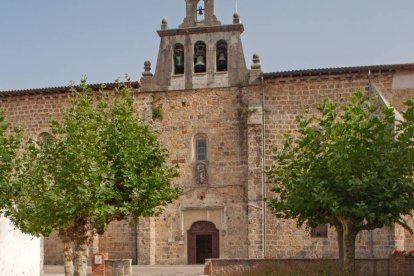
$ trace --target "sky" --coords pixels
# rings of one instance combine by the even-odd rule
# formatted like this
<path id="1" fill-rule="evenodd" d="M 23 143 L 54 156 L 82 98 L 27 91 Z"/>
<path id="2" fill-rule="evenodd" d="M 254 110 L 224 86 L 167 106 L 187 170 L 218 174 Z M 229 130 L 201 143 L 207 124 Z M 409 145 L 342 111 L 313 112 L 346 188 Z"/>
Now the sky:
<path id="1" fill-rule="evenodd" d="M 162 18 L 168 18 L 170 28 L 177 28 L 185 16 L 185 0 L 0 0 L 0 91 L 20 89 L 41 88 L 67 85 L 72 81 L 78 82 L 86 74 L 89 83 L 111 82 L 128 74 L 135 81 L 141 77 L 144 60 L 151 60 L 154 72 L 160 39 L 156 32 L 160 27 Z M 273 72 L 289 70 L 383 64 L 414 63 L 414 0 L 239 0 L 238 8 L 245 30 L 242 36 L 246 61 L 250 68 L 253 53 L 260 54 L 263 72 Z M 236 8 L 236 0 L 216 0 L 216 15 L 223 24 L 230 24 Z"/>

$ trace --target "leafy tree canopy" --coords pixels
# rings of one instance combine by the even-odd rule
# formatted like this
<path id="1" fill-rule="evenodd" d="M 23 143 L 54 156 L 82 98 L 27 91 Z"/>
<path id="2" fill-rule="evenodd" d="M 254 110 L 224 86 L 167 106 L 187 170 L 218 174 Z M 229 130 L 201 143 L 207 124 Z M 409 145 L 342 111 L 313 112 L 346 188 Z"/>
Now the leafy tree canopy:
<path id="1" fill-rule="evenodd" d="M 9 211 L 9 215 L 16 225 L 26 233 L 48 235 L 52 232 L 60 232 L 73 228 L 82 219 L 88 219 L 101 234 L 109 222 L 130 216 L 137 220 L 140 216 L 152 216 L 158 214 L 163 207 L 178 197 L 180 190 L 172 186 L 171 180 L 178 175 L 176 170 L 166 165 L 167 151 L 159 142 L 147 123 L 137 118 L 132 92 L 128 85 L 121 85 L 114 93 L 102 91 L 95 93 L 87 87 L 86 81 L 82 81 L 79 91 L 72 89 L 69 106 L 64 116 L 63 122 L 52 121 L 50 137 L 38 142 L 30 141 L 20 161 L 19 172 L 15 182 L 16 208 Z"/>
<path id="2" fill-rule="evenodd" d="M 12 206 L 14 202 L 13 187 L 11 181 L 13 177 L 14 169 L 16 165 L 16 159 L 18 154 L 18 150 L 22 139 L 22 131 L 17 128 L 10 132 L 9 125 L 10 125 L 6 120 L 2 112 L 0 112 L 0 214 L 2 214 L 3 210 Z"/>
<path id="3" fill-rule="evenodd" d="M 353 240 L 359 231 L 366 229 L 368 230 L 396 223 L 410 229 L 403 217 L 410 214 L 414 207 L 413 167 L 414 163 L 414 105 L 412 100 L 406 101 L 407 110 L 403 113 L 404 121 L 398 122 L 395 117 L 393 109 L 386 107 L 379 108 L 379 104 L 369 102 L 359 90 L 350 99 L 348 103 L 339 105 L 326 101 L 318 107 L 318 114 L 313 116 L 309 114 L 298 118 L 298 132 L 295 136 L 288 134 L 283 147 L 279 150 L 275 149 L 275 164 L 267 173 L 274 184 L 273 191 L 276 195 L 268 204 L 277 217 L 297 220 L 299 226 L 304 225 L 311 227 L 327 223 L 344 227 L 344 243 L 346 248 L 345 237 L 349 231 Z M 349 253 L 349 248 L 344 249 Z"/>

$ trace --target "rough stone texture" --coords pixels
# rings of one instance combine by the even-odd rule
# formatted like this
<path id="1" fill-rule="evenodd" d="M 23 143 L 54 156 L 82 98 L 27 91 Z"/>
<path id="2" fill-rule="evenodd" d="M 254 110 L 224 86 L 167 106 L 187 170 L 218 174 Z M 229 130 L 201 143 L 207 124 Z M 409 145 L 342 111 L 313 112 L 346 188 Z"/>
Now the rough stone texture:
<path id="1" fill-rule="evenodd" d="M 405 257 L 405 272 L 404 270 L 405 275 L 414 275 L 414 257 Z"/>
<path id="2" fill-rule="evenodd" d="M 142 91 L 159 91 L 208 88 L 236 86 L 245 83 L 249 80 L 249 72 L 247 69 L 241 39 L 241 34 L 244 30 L 243 25 L 238 23 L 222 26 L 220 22 L 216 19 L 214 10 L 215 0 L 205 0 L 205 19 L 202 21 L 197 21 L 196 17 L 198 0 L 186 0 L 186 17 L 183 24 L 177 29 L 165 29 L 165 24 L 163 29 L 157 32 L 161 38 L 159 49 L 157 64 L 154 76 L 151 76 L 147 71 L 143 74 L 142 83 Z M 206 44 L 206 54 L 205 58 L 206 68 L 206 73 L 194 73 L 194 66 L 195 44 L 200 41 Z M 216 67 L 216 59 L 217 57 L 216 44 L 223 39 L 227 44 L 227 71 L 223 72 L 217 72 Z M 174 64 L 174 48 L 177 43 L 184 45 L 184 74 L 180 75 L 175 75 L 173 70 Z M 252 74 L 251 77 L 258 75 Z"/>
<path id="3" fill-rule="evenodd" d="M 404 255 L 398 254 L 392 254 L 390 257 L 389 265 L 390 267 L 389 275 L 392 276 L 403 276 L 404 274 L 405 263 L 405 259 Z"/>
<path id="4" fill-rule="evenodd" d="M 53 119 L 57 120 L 61 119 L 67 100 L 67 94 L 63 93 L 45 94 L 40 93 L 33 95 L 17 95 L 13 97 L 0 97 L 0 108 L 4 111 L 7 118 L 13 126 L 21 126 L 30 138 L 37 139 L 42 132 L 50 132 L 49 121 Z M 55 235 L 50 238 L 45 238 L 44 240 L 45 264 L 62 264 L 63 260 L 63 246 Z"/>
<path id="5" fill-rule="evenodd" d="M 275 273 L 278 269 L 281 271 L 287 271 L 291 272 L 297 269 L 304 269 L 311 270 L 312 268 L 316 269 L 322 267 L 326 269 L 332 269 L 337 273 L 336 269 L 340 266 L 338 260 L 328 259 L 320 260 L 322 259 L 294 259 L 284 260 L 280 259 L 276 260 L 268 259 L 233 259 L 231 260 L 219 259 L 206 260 L 205 271 L 204 269 L 206 275 L 217 276 L 225 276 L 242 275 L 244 272 L 260 268 L 271 267 Z M 389 267 L 389 259 L 356 259 L 356 270 L 355 275 L 365 276 L 388 275 Z M 402 274 L 391 274 L 394 275 L 404 275 Z M 396 268 L 397 270 L 401 270 L 401 268 Z"/>
<path id="6" fill-rule="evenodd" d="M 106 276 L 131 276 L 132 274 L 132 270 L 131 259 L 108 259 L 110 260 L 105 260 L 105 270 Z"/>
<path id="7" fill-rule="evenodd" d="M 132 259 L 133 264 L 137 264 L 137 229 L 136 225 L 132 222 L 126 221 L 115 221 L 110 224 L 107 231 L 104 235 L 100 237 L 99 242 L 99 252 L 103 252 L 108 253 L 108 259 Z"/>
<path id="8" fill-rule="evenodd" d="M 64 257 L 63 250 L 64 246 L 58 236 L 53 234 L 53 235 L 44 238 L 44 264 L 47 265 L 62 265 L 64 261 Z"/>
<path id="9" fill-rule="evenodd" d="M 215 15 L 215 0 L 205 0 L 204 12 L 205 14 L 205 20 L 200 22 L 201 21 L 197 21 L 197 11 L 200 0 L 186 0 L 186 17 L 182 25 L 180 25 L 180 28 L 207 26 L 220 25 L 220 23 L 217 19 Z"/>
<path id="10" fill-rule="evenodd" d="M 164 214 L 154 220 L 155 229 L 164 229 L 164 231 L 155 231 L 155 253 L 155 263 L 160 264 L 187 263 L 187 232 L 193 223 L 202 220 L 213 221 L 220 232 L 220 256 L 227 257 L 234 256 L 247 257 L 247 226 L 245 192 L 247 175 L 246 150 L 246 141 L 240 133 L 245 133 L 246 129 L 240 119 L 242 91 L 237 88 L 228 89 L 177 91 L 166 93 L 137 93 L 137 103 L 140 110 L 148 110 L 151 106 L 151 102 L 156 96 L 158 104 L 162 107 L 163 119 L 154 121 L 153 125 L 160 133 L 161 140 L 170 150 L 170 163 L 179 165 L 180 177 L 177 181 L 183 188 L 183 194 L 177 202 L 169 206 Z M 193 167 L 196 166 L 194 137 L 202 133 L 207 139 L 208 185 L 197 185 Z M 151 243 L 151 227 L 141 227 L 139 237 L 139 244 L 148 247 Z M 152 253 L 145 253 L 140 250 L 140 254 L 146 257 Z M 149 112 L 143 111 L 142 115 Z"/>
<path id="11" fill-rule="evenodd" d="M 99 241 L 100 251 L 109 253 L 111 258 L 129 258 L 141 264 L 187 264 L 187 232 L 193 223 L 200 220 L 213 221 L 220 232 L 220 258 L 260 258 L 264 257 L 279 258 L 321 258 L 337 256 L 336 234 L 334 229 L 329 229 L 327 238 L 312 238 L 302 229 L 297 228 L 294 221 L 277 219 L 266 209 L 266 236 L 263 235 L 263 211 L 262 198 L 271 195 L 269 183 L 265 183 L 263 196 L 262 187 L 262 136 L 263 124 L 261 120 L 263 109 L 265 117 L 265 166 L 271 165 L 271 147 L 282 145 L 285 132 L 296 130 L 295 118 L 307 107 L 314 111 L 317 104 L 326 96 L 336 101 L 346 100 L 357 88 L 367 89 L 368 77 L 362 74 L 342 74 L 328 77 L 300 77 L 270 78 L 265 80 L 265 108 L 261 109 L 262 85 L 253 86 L 160 92 L 139 92 L 135 94 L 138 114 L 147 119 L 159 133 L 161 142 L 170 150 L 169 164 L 179 166 L 180 176 L 175 182 L 184 189 L 181 197 L 167 208 L 162 216 L 152 219 L 142 219 L 136 229 L 126 222 L 115 222 Z M 41 133 L 49 130 L 47 122 L 51 119 L 61 120 L 67 101 L 66 93 L 39 94 L 30 95 L 23 94 L 0 97 L 0 105 L 13 126 L 21 125 L 30 136 L 35 138 Z M 386 257 L 395 248 L 407 249 L 413 246 L 412 236 L 397 226 L 393 229 L 383 228 L 371 232 L 363 231 L 357 238 L 357 257 L 362 258 L 374 257 L 379 258 Z M 393 73 L 373 74 L 373 82 L 380 87 L 392 104 L 401 110 L 403 99 L 414 95 L 413 90 L 392 90 Z M 208 184 L 197 185 L 195 171 L 195 136 L 201 134 L 207 138 L 208 156 L 207 164 Z M 45 264 L 58 264 L 62 262 L 61 246 L 56 237 L 45 238 Z M 162 112 L 162 119 L 152 119 L 152 110 L 156 105 Z M 262 248 L 264 238 L 266 246 Z"/>
<path id="12" fill-rule="evenodd" d="M 263 226 L 264 221 L 263 220 L 264 203 L 262 199 L 264 198 L 263 193 L 264 184 L 263 181 L 262 166 L 263 162 L 262 157 L 263 142 L 262 138 L 263 130 L 262 117 L 263 111 L 259 108 L 250 108 L 246 111 L 249 112 L 247 124 L 248 124 L 248 163 L 249 167 L 248 182 L 248 230 L 249 252 L 249 258 L 265 258 L 263 249 L 264 245 Z"/>
<path id="13" fill-rule="evenodd" d="M 49 94 L 44 94 L 40 93 L 38 94 L 30 95 L 26 94 L 18 95 L 11 97 L 0 97 L 0 105 L 10 123 L 14 126 L 21 126 L 31 138 L 37 139 L 39 133 L 50 131 L 49 122 L 52 119 L 58 120 L 62 118 L 62 114 L 66 104 L 67 98 L 67 94 L 63 93 Z"/>
<path id="14" fill-rule="evenodd" d="M 240 36 L 242 31 L 239 26 L 233 26 L 234 30 L 229 31 L 218 27 L 210 27 L 216 30 L 206 33 L 184 34 L 180 32 L 174 35 L 165 35 L 161 32 L 169 32 L 167 31 L 159 31 L 161 39 L 156 70 L 153 77 L 144 77 L 142 91 L 159 91 L 189 89 L 196 89 L 208 87 L 219 87 L 234 86 L 247 81 L 248 75 Z M 207 45 L 206 61 L 207 67 L 207 73 L 194 73 L 193 66 L 194 68 L 194 45 L 199 41 L 204 41 Z M 228 72 L 216 72 L 216 42 L 224 39 L 228 45 Z M 184 45 L 184 61 L 185 73 L 182 75 L 174 75 L 173 68 L 173 51 L 175 43 L 180 43 Z"/>
<path id="15" fill-rule="evenodd" d="M 266 166 L 272 165 L 271 151 L 273 146 L 283 146 L 284 135 L 287 131 L 295 133 L 296 125 L 295 118 L 303 113 L 305 109 L 309 108 L 311 112 L 315 112 L 315 106 L 326 97 L 338 102 L 345 100 L 358 89 L 367 90 L 369 82 L 367 76 L 352 74 L 344 74 L 339 76 L 319 77 L 291 77 L 276 79 L 266 84 L 265 152 Z M 323 258 L 338 256 L 337 250 L 336 231 L 331 228 L 328 232 L 328 238 L 312 238 L 302 229 L 297 228 L 295 222 L 275 218 L 271 213 L 267 213 L 266 238 L 266 257 L 279 258 Z M 369 257 L 386 258 L 394 248 L 394 233 L 388 229 L 372 230 L 372 234 L 365 231 L 358 235 L 356 247 L 358 258 L 365 258 Z M 373 81 L 385 91 L 391 91 L 392 73 L 373 75 Z"/>
<path id="16" fill-rule="evenodd" d="M 135 90 L 137 114 L 150 123 L 169 152 L 168 164 L 178 167 L 180 177 L 175 180 L 175 184 L 183 188 L 183 193 L 178 200 L 168 206 L 163 214 L 156 218 L 142 218 L 136 227 L 126 222 L 114 222 L 106 232 L 92 247 L 94 252 L 107 252 L 112 259 L 131 259 L 139 264 L 188 264 L 187 232 L 193 223 L 204 220 L 212 222 L 219 231 L 220 258 L 332 258 L 338 256 L 335 229 L 329 228 L 327 238 L 313 238 L 303 229 L 297 229 L 295 221 L 276 219 L 263 202 L 264 198 L 273 196 L 270 183 L 265 182 L 263 170 L 272 164 L 272 147 L 283 145 L 285 133 L 297 130 L 295 118 L 309 108 L 311 113 L 316 112 L 316 105 L 327 97 L 340 104 L 358 89 L 362 89 L 368 94 L 370 80 L 390 104 L 400 111 L 404 109 L 403 100 L 414 96 L 414 65 L 365 67 L 297 71 L 262 75 L 259 57 L 255 55 L 252 70 L 247 70 L 240 37 L 244 29 L 237 19 L 233 25 L 220 25 L 214 15 L 214 0 L 205 0 L 206 16 L 203 22 L 195 22 L 195 0 L 186 0 L 187 16 L 183 24 L 177 29 L 167 29 L 167 21 L 163 19 L 163 28 L 158 33 L 161 39 L 156 72 L 152 77 L 149 62 L 145 62 L 145 71 L 140 90 Z M 0 93 L 0 106 L 13 126 L 21 126 L 29 136 L 36 139 L 42 132 L 48 132 L 50 119 L 60 120 L 67 104 L 68 90 L 40 90 Z M 392 229 L 387 228 L 361 232 L 356 239 L 357 258 L 385 258 L 395 249 L 409 249 L 414 246 L 412 235 L 395 225 Z M 55 235 L 44 240 L 46 264 L 62 264 L 61 245 Z M 206 43 L 207 73 L 194 74 L 194 44 L 200 40 Z M 183 44 L 185 54 L 185 74 L 174 76 L 172 70 L 173 46 L 178 42 Z M 216 72 L 216 42 L 222 39 L 226 40 L 228 48 L 228 72 Z M 203 162 L 202 172 L 204 181 L 200 181 L 195 149 L 196 137 L 205 137 L 207 144 L 207 160 Z"/>
<path id="17" fill-rule="evenodd" d="M 155 237 L 154 218 L 141 218 L 138 225 L 137 234 L 138 256 L 138 265 L 155 265 L 155 257 L 154 253 L 155 245 Z"/>

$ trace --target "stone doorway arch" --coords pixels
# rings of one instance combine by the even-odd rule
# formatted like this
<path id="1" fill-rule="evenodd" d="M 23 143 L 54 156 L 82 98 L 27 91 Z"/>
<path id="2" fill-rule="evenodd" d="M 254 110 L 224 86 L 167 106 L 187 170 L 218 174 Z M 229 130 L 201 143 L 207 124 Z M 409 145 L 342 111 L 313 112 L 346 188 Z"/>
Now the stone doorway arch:
<path id="1" fill-rule="evenodd" d="M 205 259 L 215 258 L 219 258 L 219 231 L 213 223 L 206 221 L 200 221 L 193 223 L 190 229 L 187 233 L 188 243 L 188 264 L 204 264 Z"/>

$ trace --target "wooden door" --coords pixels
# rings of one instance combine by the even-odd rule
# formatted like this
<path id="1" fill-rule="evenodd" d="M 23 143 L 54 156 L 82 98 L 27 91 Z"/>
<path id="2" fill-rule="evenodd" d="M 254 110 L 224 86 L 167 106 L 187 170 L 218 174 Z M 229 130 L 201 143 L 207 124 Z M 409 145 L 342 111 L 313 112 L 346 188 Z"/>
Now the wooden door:
<path id="1" fill-rule="evenodd" d="M 204 263 L 205 259 L 214 258 L 219 258 L 219 232 L 213 223 L 206 221 L 200 221 L 193 224 L 187 234 L 188 240 L 188 264 L 197 264 Z"/>

